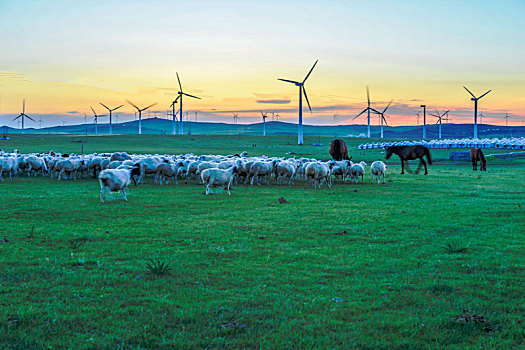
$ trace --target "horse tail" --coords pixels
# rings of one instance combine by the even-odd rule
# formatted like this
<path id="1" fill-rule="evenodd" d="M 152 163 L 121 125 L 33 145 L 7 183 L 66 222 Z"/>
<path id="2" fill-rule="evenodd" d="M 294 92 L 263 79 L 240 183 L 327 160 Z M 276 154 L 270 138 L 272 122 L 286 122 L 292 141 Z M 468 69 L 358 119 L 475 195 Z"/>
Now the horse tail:
<path id="1" fill-rule="evenodd" d="M 428 148 L 425 148 L 425 154 L 427 158 L 429 165 L 432 165 L 432 161 L 430 152 Z"/>

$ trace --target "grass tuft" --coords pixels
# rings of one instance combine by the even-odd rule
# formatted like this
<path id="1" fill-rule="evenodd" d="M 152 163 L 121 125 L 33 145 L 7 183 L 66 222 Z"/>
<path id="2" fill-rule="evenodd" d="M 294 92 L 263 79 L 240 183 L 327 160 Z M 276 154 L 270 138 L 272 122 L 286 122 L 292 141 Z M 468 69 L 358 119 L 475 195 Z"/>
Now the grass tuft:
<path id="1" fill-rule="evenodd" d="M 455 240 L 454 241 L 450 241 L 445 243 L 443 247 L 446 253 L 451 254 L 456 254 L 467 253 L 469 246 L 467 245 L 463 245 L 463 243 L 459 241 Z"/>
<path id="2" fill-rule="evenodd" d="M 155 275 L 159 276 L 168 275 L 172 269 L 168 260 L 163 260 L 150 258 L 147 263 L 146 266 L 149 272 Z"/>

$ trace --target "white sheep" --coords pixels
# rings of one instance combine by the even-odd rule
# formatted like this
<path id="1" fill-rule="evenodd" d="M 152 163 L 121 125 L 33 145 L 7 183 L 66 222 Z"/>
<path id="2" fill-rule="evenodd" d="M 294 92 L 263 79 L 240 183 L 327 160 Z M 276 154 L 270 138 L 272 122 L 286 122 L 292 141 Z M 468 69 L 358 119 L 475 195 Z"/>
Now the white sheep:
<path id="1" fill-rule="evenodd" d="M 331 188 L 332 184 L 331 179 L 331 173 L 329 165 L 325 163 L 317 162 L 312 162 L 307 165 L 305 171 L 306 181 L 309 182 L 310 178 L 313 183 L 314 188 L 320 188 L 325 180 L 326 180 L 328 188 Z"/>
<path id="2" fill-rule="evenodd" d="M 206 185 L 206 195 L 209 195 L 210 187 L 214 187 L 225 186 L 229 195 L 231 195 L 230 190 L 231 184 L 235 174 L 237 167 L 233 166 L 226 170 L 215 168 L 206 169 L 201 172 L 200 176 L 202 183 Z"/>
<path id="3" fill-rule="evenodd" d="M 362 164 L 358 163 L 352 163 L 351 167 L 350 168 L 350 173 L 351 179 L 353 179 L 356 184 L 359 182 L 359 178 L 360 176 L 363 182 L 364 180 L 364 176 L 365 172 L 364 167 Z"/>
<path id="4" fill-rule="evenodd" d="M 104 191 L 106 187 L 112 192 L 117 192 L 122 190 L 123 194 L 123 199 L 127 202 L 127 198 L 125 188 L 129 186 L 132 180 L 135 176 L 140 178 L 141 172 L 141 166 L 137 164 L 130 169 L 108 169 L 104 170 L 99 173 L 99 179 L 101 188 L 100 193 L 100 197 L 101 203 L 104 203 Z"/>
<path id="5" fill-rule="evenodd" d="M 385 163 L 381 161 L 374 161 L 371 165 L 370 169 L 371 173 L 371 182 L 373 182 L 375 177 L 377 176 L 377 183 L 380 184 L 381 176 L 383 177 L 383 183 L 385 183 L 385 175 L 387 167 Z"/>

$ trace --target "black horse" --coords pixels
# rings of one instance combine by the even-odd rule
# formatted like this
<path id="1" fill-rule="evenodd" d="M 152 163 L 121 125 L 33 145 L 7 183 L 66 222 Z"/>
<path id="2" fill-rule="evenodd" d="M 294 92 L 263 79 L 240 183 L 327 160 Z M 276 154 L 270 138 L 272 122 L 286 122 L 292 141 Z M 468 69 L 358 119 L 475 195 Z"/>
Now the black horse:
<path id="1" fill-rule="evenodd" d="M 470 152 L 470 156 L 472 161 L 473 166 L 473 170 L 475 171 L 477 170 L 477 166 L 478 160 L 480 163 L 480 170 L 482 171 L 486 171 L 486 160 L 483 153 L 481 149 L 477 148 L 472 148 Z"/>
<path id="2" fill-rule="evenodd" d="M 416 172 L 418 174 L 422 163 L 425 168 L 425 175 L 428 174 L 426 162 L 423 158 L 425 156 L 427 157 L 429 165 L 432 165 L 432 162 L 430 152 L 428 148 L 424 146 L 420 145 L 416 145 L 412 146 L 389 146 L 385 147 L 385 158 L 388 159 L 394 154 L 398 155 L 401 161 L 402 170 L 401 174 L 404 174 L 404 167 L 405 163 L 409 160 L 420 159 L 418 169 Z M 411 172 L 409 168 L 407 162 L 407 171 Z"/>

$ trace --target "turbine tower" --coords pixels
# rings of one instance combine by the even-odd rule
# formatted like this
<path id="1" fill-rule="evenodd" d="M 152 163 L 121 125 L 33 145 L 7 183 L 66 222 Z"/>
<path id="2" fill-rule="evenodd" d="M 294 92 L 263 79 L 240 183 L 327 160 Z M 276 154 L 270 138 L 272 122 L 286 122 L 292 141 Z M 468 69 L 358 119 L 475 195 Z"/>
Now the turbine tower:
<path id="1" fill-rule="evenodd" d="M 97 136 L 98 134 L 98 118 L 106 116 L 104 115 L 97 115 L 94 109 L 90 105 L 90 107 L 94 114 L 95 133 Z"/>
<path id="2" fill-rule="evenodd" d="M 490 90 L 489 90 L 483 94 L 481 96 L 477 97 L 468 89 L 464 86 L 463 86 L 466 91 L 472 96 L 471 101 L 474 101 L 474 138 L 478 138 L 477 118 L 477 116 L 478 100 L 480 99 L 492 91 Z"/>
<path id="3" fill-rule="evenodd" d="M 436 114 L 429 113 L 433 116 L 439 119 L 438 120 L 435 124 L 439 124 L 439 134 L 438 138 L 441 139 L 442 137 L 442 120 L 446 120 L 444 121 L 448 120 L 444 118 L 444 116 L 449 114 L 447 113 L 451 110 L 447 110 L 447 111 L 442 114 L 441 114 L 437 111 L 436 110 Z"/>
<path id="4" fill-rule="evenodd" d="M 177 100 L 180 98 L 179 112 L 180 116 L 180 121 L 179 134 L 183 136 L 183 106 L 182 102 L 183 98 L 182 99 L 183 95 L 194 98 L 199 99 L 201 98 L 183 92 L 181 82 L 177 71 L 176 74 L 179 86 L 179 90 Z"/>
<path id="5" fill-rule="evenodd" d="M 423 108 L 423 139 L 426 139 L 426 105 L 419 106 Z"/>
<path id="6" fill-rule="evenodd" d="M 12 120 L 14 121 L 20 118 L 21 118 L 21 127 L 22 125 L 21 131 L 23 135 L 25 129 L 24 124 L 25 118 L 27 118 L 35 122 L 35 120 L 30 117 L 29 116 L 25 114 L 25 99 L 23 99 L 23 109 L 22 113 Z"/>
<path id="7" fill-rule="evenodd" d="M 263 136 L 266 136 L 266 120 L 268 112 L 264 113 L 261 111 L 260 111 L 263 121 Z"/>
<path id="8" fill-rule="evenodd" d="M 308 105 L 310 112 L 312 112 L 311 107 L 309 103 L 304 85 L 306 81 L 312 72 L 319 60 L 316 60 L 314 64 L 302 82 L 300 82 L 284 79 L 278 79 L 278 80 L 294 84 L 299 87 L 299 111 L 298 134 L 298 144 L 301 145 L 303 144 L 303 132 L 302 103 L 302 98 L 303 94 Z"/>
<path id="9" fill-rule="evenodd" d="M 374 113 L 378 113 L 374 109 L 369 106 L 371 105 L 370 98 L 369 88 L 367 85 L 366 89 L 367 95 L 367 100 L 368 106 L 360 113 L 355 117 L 352 119 L 354 120 L 364 113 L 367 112 L 368 116 L 367 119 L 367 128 L 368 132 L 367 134 L 369 139 L 371 136 L 370 116 L 370 112 L 373 111 Z"/>
<path id="10" fill-rule="evenodd" d="M 139 114 L 139 122 L 138 133 L 139 135 L 142 133 L 141 122 L 141 113 L 151 107 L 157 104 L 157 103 L 152 104 L 146 107 L 141 109 L 131 102 L 132 101 L 126 100 L 129 104 L 130 104 L 135 108 L 136 108 Z"/>
<path id="11" fill-rule="evenodd" d="M 393 101 L 394 100 L 391 100 L 382 112 L 380 112 L 372 108 L 370 109 L 374 112 L 379 115 L 380 119 L 381 132 L 380 134 L 381 140 L 384 136 L 383 130 L 383 126 L 384 124 L 388 125 L 388 124 L 384 115 L 386 111 L 389 107 Z"/>
<path id="12" fill-rule="evenodd" d="M 419 126 L 420 115 L 419 111 L 416 115 L 417 117 L 417 126 Z"/>
<path id="13" fill-rule="evenodd" d="M 172 135 L 175 135 L 176 133 L 176 122 L 177 120 L 176 115 L 178 114 L 178 110 L 176 113 L 175 108 L 175 104 L 177 103 L 180 96 L 179 96 L 171 103 L 170 107 L 172 108 Z"/>
<path id="14" fill-rule="evenodd" d="M 121 105 L 115 108 L 111 109 L 102 103 L 100 103 L 101 105 L 109 111 L 109 134 L 112 134 L 112 112 L 122 107 L 124 105 Z"/>

